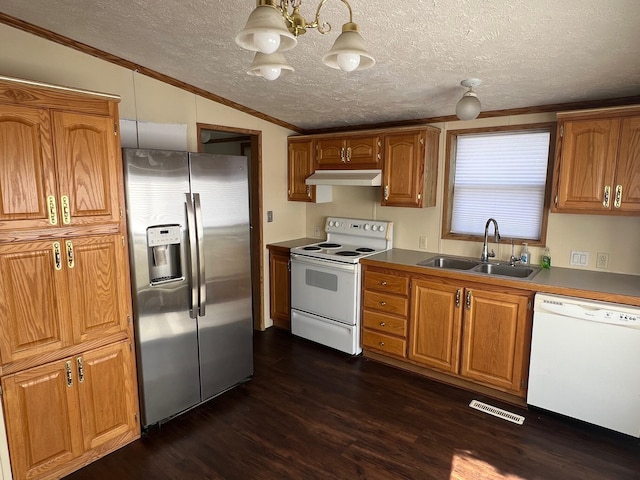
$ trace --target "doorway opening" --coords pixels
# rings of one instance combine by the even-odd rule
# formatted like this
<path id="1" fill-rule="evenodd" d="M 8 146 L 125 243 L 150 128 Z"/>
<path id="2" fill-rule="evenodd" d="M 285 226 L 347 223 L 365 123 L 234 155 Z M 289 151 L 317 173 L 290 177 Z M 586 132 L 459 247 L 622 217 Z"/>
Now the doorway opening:
<path id="1" fill-rule="evenodd" d="M 204 153 L 247 156 L 249 168 L 249 191 L 251 262 L 252 305 L 254 329 L 261 330 L 265 329 L 263 310 L 263 282 L 264 274 L 263 270 L 262 225 L 262 204 L 261 131 L 208 124 L 197 123 L 198 151 Z"/>

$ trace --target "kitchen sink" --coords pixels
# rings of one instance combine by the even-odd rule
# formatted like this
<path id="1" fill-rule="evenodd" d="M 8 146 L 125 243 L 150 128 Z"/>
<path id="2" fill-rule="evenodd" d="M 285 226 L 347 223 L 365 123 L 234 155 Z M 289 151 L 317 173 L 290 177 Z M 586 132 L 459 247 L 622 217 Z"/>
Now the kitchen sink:
<path id="1" fill-rule="evenodd" d="M 437 257 L 433 257 L 419 262 L 418 265 L 447 269 L 464 270 L 470 270 L 479 265 L 481 262 L 465 258 L 439 256 Z"/>
<path id="2" fill-rule="evenodd" d="M 464 257 L 446 256 L 441 255 L 429 258 L 417 263 L 421 266 L 432 267 L 443 269 L 458 270 L 487 275 L 494 275 L 524 279 L 530 279 L 540 271 L 540 267 L 517 265 L 513 266 L 506 263 L 483 263 L 478 260 Z"/>
<path id="3" fill-rule="evenodd" d="M 539 267 L 514 266 L 506 264 L 484 263 L 475 268 L 475 271 L 491 275 L 497 275 L 521 278 L 528 278 L 539 271 Z"/>

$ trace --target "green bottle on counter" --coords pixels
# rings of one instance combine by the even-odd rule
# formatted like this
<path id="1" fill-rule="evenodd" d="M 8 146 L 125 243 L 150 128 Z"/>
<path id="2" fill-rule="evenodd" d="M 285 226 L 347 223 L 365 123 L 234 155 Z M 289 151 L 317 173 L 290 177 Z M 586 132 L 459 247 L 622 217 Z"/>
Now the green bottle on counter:
<path id="1" fill-rule="evenodd" d="M 541 267 L 545 269 L 549 269 L 551 266 L 551 256 L 550 251 L 548 247 L 545 247 L 542 257 L 541 262 Z"/>

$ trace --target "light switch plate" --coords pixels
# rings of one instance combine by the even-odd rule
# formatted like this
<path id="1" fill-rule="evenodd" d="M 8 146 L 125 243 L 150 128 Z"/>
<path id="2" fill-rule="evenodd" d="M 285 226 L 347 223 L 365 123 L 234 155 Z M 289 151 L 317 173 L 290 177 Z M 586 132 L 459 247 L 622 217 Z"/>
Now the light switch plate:
<path id="1" fill-rule="evenodd" d="M 589 260 L 589 252 L 583 251 L 572 250 L 570 258 L 570 265 L 578 266 L 582 266 L 584 267 L 588 266 Z"/>

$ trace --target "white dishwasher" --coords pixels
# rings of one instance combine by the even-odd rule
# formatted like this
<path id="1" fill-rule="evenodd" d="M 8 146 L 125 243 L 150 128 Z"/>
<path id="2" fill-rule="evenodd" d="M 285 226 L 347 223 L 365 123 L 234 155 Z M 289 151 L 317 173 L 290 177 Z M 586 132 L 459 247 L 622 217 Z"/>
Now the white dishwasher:
<path id="1" fill-rule="evenodd" d="M 640 308 L 616 304 L 545 294 L 537 294 L 535 300 L 527 403 L 534 406 L 640 438 Z"/>

